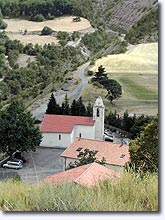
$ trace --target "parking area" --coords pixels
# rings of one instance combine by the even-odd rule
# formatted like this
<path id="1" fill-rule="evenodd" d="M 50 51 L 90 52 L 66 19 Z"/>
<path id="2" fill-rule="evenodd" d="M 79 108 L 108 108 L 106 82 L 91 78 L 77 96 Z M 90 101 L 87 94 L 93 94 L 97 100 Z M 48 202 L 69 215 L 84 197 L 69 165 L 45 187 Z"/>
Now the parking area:
<path id="1" fill-rule="evenodd" d="M 56 173 L 61 172 L 63 168 L 63 161 L 60 155 L 64 150 L 65 149 L 49 148 L 44 148 L 38 147 L 36 151 L 35 152 L 25 153 L 22 155 L 26 158 L 27 162 L 23 164 L 23 168 L 19 170 L 11 169 L 0 168 L 0 180 L 8 179 L 14 177 L 19 177 L 23 180 L 33 182 L 38 182 L 44 179 L 46 176 L 55 174 Z"/>

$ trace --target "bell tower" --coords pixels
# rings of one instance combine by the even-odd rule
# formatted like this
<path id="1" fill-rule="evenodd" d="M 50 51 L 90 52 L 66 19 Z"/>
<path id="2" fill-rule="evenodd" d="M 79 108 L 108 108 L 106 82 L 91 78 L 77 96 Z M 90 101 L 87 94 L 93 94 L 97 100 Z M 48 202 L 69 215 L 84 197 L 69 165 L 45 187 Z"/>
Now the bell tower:
<path id="1" fill-rule="evenodd" d="M 96 100 L 93 106 L 93 120 L 95 120 L 95 139 L 98 140 L 104 140 L 104 115 L 105 107 L 103 103 L 102 98 L 99 96 Z"/>

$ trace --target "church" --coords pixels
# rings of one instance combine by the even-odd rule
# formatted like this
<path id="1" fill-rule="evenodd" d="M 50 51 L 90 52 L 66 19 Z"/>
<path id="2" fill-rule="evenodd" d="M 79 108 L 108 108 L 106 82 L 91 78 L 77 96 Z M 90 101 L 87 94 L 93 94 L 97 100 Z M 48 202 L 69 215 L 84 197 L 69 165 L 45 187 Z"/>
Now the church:
<path id="1" fill-rule="evenodd" d="M 45 114 L 43 121 L 40 128 L 43 136 L 40 146 L 47 147 L 51 147 L 66 148 L 77 138 L 84 138 L 96 140 L 104 140 L 104 115 L 105 107 L 103 103 L 102 98 L 99 96 L 96 100 L 93 106 L 93 117 L 82 116 L 60 115 L 55 115 Z"/>

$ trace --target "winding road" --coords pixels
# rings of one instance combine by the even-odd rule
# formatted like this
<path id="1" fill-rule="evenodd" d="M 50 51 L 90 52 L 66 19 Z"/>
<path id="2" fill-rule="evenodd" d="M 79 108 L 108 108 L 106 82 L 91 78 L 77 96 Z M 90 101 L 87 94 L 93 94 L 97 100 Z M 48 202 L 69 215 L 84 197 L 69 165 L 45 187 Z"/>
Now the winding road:
<path id="1" fill-rule="evenodd" d="M 88 80 L 84 73 L 88 67 L 90 63 L 91 62 L 88 62 L 84 64 L 78 67 L 78 68 L 76 71 L 76 75 L 81 79 L 81 83 L 72 91 L 69 90 L 67 93 L 68 97 L 71 101 L 75 99 L 77 100 L 81 95 L 81 94 L 85 87 L 88 83 Z M 50 95 L 49 93 L 49 96 L 46 97 L 41 100 L 34 102 L 32 106 L 29 109 L 34 117 L 39 120 L 42 121 L 43 118 L 46 110 Z M 54 95 L 56 99 L 57 103 L 61 103 L 64 99 L 66 92 L 59 90 L 54 93 Z"/>
<path id="2" fill-rule="evenodd" d="M 88 80 L 84 73 L 85 73 L 85 71 L 88 67 L 90 63 L 91 62 L 88 62 L 82 65 L 83 66 L 78 67 L 77 72 L 77 74 L 82 81 L 73 91 L 68 93 L 68 97 L 72 100 L 75 99 L 77 100 L 80 96 L 83 90 L 88 83 Z"/>

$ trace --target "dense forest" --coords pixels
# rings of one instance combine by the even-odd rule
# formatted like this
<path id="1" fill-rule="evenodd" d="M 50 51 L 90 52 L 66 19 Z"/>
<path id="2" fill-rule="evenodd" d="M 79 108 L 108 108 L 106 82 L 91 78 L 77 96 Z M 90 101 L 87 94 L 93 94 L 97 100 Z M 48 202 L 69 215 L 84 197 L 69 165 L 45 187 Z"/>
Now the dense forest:
<path id="1" fill-rule="evenodd" d="M 3 16 L 16 17 L 25 17 L 29 19 L 37 21 L 41 21 L 45 19 L 52 19 L 59 16 L 71 14 L 87 17 L 84 15 L 90 15 L 93 10 L 92 8 L 92 4 L 90 0 L 86 0 L 81 3 L 81 1 L 71 0 L 1 0 L 0 3 L 1 13 L 2 11 Z M 88 5 L 88 7 L 83 7 L 83 4 Z"/>

